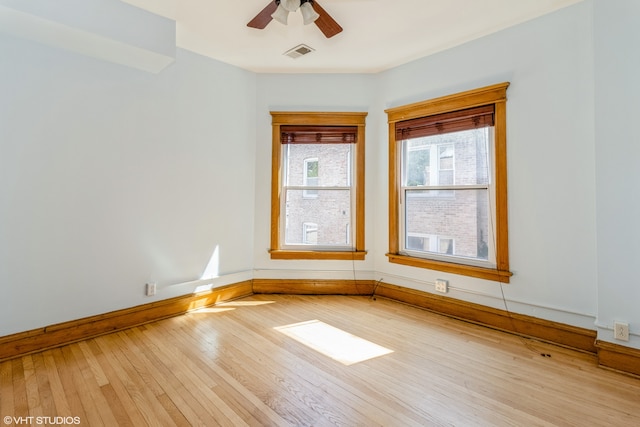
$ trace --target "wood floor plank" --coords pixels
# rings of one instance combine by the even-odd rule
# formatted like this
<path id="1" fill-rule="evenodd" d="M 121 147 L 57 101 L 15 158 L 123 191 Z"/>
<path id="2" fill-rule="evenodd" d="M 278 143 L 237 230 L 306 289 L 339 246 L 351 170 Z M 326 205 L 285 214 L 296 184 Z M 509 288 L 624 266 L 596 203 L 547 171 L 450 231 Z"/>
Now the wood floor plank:
<path id="1" fill-rule="evenodd" d="M 184 349 L 194 355 L 197 351 L 200 355 L 203 364 L 207 366 L 211 375 L 220 380 L 216 382 L 215 390 L 226 397 L 228 403 L 242 413 L 249 414 L 249 417 L 244 420 L 249 424 L 254 426 L 254 420 L 260 425 L 282 425 L 286 422 L 267 405 L 251 392 L 242 384 L 221 366 L 215 363 L 216 356 L 210 352 L 204 351 L 205 348 L 196 349 L 194 346 L 188 346 L 189 341 L 186 337 L 181 342 Z"/>
<path id="2" fill-rule="evenodd" d="M 146 336 L 141 333 L 140 328 L 135 328 L 133 331 L 135 336 L 139 343 L 144 346 L 143 350 L 149 363 L 153 365 L 156 369 L 156 379 L 166 392 L 166 397 L 171 400 L 174 405 L 179 408 L 182 415 L 188 422 L 192 426 L 207 426 L 207 421 L 212 417 L 206 408 L 194 399 L 191 393 L 197 393 L 197 390 L 188 390 L 184 385 L 176 376 L 172 368 L 172 361 L 162 357 L 161 353 L 158 347 L 149 340 Z M 148 328 L 148 325 L 142 328 Z"/>
<path id="3" fill-rule="evenodd" d="M 83 426 L 314 426 L 480 426 L 608 426 L 635 427 L 640 425 L 640 379 L 598 368 L 595 356 L 470 324 L 389 300 L 354 296 L 255 295 L 198 311 L 0 363 L 0 416 L 22 417 L 42 415 L 78 417 Z M 278 327 L 314 320 L 393 351 L 354 364 L 345 364 L 281 332 Z"/>
<path id="4" fill-rule="evenodd" d="M 35 353 L 33 359 L 36 379 L 38 386 L 38 392 L 43 415 L 54 416 L 57 414 L 62 412 L 57 411 L 54 399 L 52 392 L 48 373 L 45 365 L 44 358 L 42 353 Z"/>
<path id="5" fill-rule="evenodd" d="M 68 362 L 65 358 L 62 348 L 55 348 L 47 352 L 52 355 L 52 356 L 60 383 L 64 392 L 64 399 L 68 405 L 68 412 L 60 413 L 55 415 L 66 417 L 68 416 L 77 417 L 82 422 L 86 422 L 88 418 L 82 405 L 82 402 L 78 394 L 78 389 L 74 384 L 72 372 L 76 368 L 73 364 Z"/>
<path id="6" fill-rule="evenodd" d="M 2 363 L 0 366 L 0 416 L 6 417 L 10 417 L 14 416 L 14 408 L 15 404 L 14 399 L 13 374 L 12 365 L 11 363 Z"/>
<path id="7" fill-rule="evenodd" d="M 24 373 L 24 381 L 27 398 L 27 401 L 29 409 L 29 416 L 33 417 L 42 416 L 44 415 L 42 409 L 36 374 L 34 362 L 34 358 L 38 355 L 28 355 L 22 357 Z"/>
<path id="8" fill-rule="evenodd" d="M 58 414 L 66 414 L 64 415 L 60 415 L 65 417 L 71 415 L 71 410 L 66 397 L 66 393 L 58 372 L 55 359 L 52 351 L 46 351 L 42 353 L 44 366 L 49 382 L 51 393 L 55 407 L 55 411 L 51 414 L 55 416 Z"/>
<path id="9" fill-rule="evenodd" d="M 93 352 L 90 348 L 88 343 L 91 341 L 84 341 L 78 343 L 78 345 L 83 354 L 86 359 L 88 365 L 96 380 L 97 384 L 101 387 L 106 385 L 110 382 L 107 377 L 103 371 L 100 365 L 97 361 L 95 356 Z"/>
<path id="10" fill-rule="evenodd" d="M 210 377 L 200 370 L 198 368 L 185 353 L 174 346 L 168 345 L 163 345 L 162 339 L 167 336 L 156 336 L 150 335 L 150 339 L 154 340 L 159 349 L 164 353 L 166 357 L 179 362 L 179 367 L 175 366 L 177 376 L 186 387 L 198 391 L 192 396 L 207 408 L 218 424 L 224 426 L 238 426 L 247 425 L 221 398 L 212 391 L 215 384 Z"/>
<path id="11" fill-rule="evenodd" d="M 90 351 L 93 359 L 99 370 L 92 370 L 94 374 L 98 371 L 97 382 L 99 385 L 101 392 L 113 406 L 114 416 L 121 423 L 134 426 L 145 425 L 146 421 L 131 398 L 124 384 L 110 362 L 110 358 L 103 352 L 95 339 L 85 341 L 86 349 Z M 119 408 L 124 408 L 126 415 L 119 412 Z M 86 354 L 85 350 L 82 354 Z"/>
<path id="12" fill-rule="evenodd" d="M 13 391 L 14 405 L 13 412 L 16 417 L 24 417 L 29 416 L 29 407 L 24 376 L 24 367 L 22 358 L 18 358 L 11 361 L 4 362 L 12 365 L 12 373 Z"/>
<path id="13" fill-rule="evenodd" d="M 65 360 L 72 365 L 71 375 L 73 382 L 73 387 L 78 390 L 78 395 L 84 411 L 87 418 L 80 421 L 96 426 L 109 425 L 116 422 L 115 417 L 107 410 L 108 404 L 99 389 L 99 386 L 92 375 L 88 366 L 76 344 L 72 344 L 62 348 Z"/>
<path id="14" fill-rule="evenodd" d="M 128 402 L 133 402 L 133 405 L 142 416 L 146 425 L 171 425 L 171 418 L 162 405 L 159 403 L 153 390 L 148 388 L 144 381 L 131 363 L 128 353 L 131 349 L 121 342 L 120 338 L 122 331 L 99 338 L 98 342 L 112 366 L 117 377 L 124 386 L 122 397 Z"/>
<path id="15" fill-rule="evenodd" d="M 129 412 L 123 403 L 121 397 L 123 396 L 117 393 L 111 383 L 107 383 L 99 387 L 105 399 L 109 402 L 109 406 L 113 416 L 116 420 L 118 427 L 136 426 L 129 415 Z M 143 423 L 137 425 L 144 425 L 144 421 Z"/>
<path id="16" fill-rule="evenodd" d="M 193 424 L 189 422 L 182 412 L 176 405 L 172 399 L 166 394 L 162 394 L 157 397 L 160 403 L 165 409 L 177 427 L 187 427 L 192 426 L 198 424 Z"/>
<path id="17" fill-rule="evenodd" d="M 175 352 L 170 348 L 174 345 L 169 341 L 165 339 L 168 335 L 163 332 L 157 340 L 150 334 L 145 334 L 144 338 L 147 348 L 153 352 L 153 359 L 155 368 L 164 367 L 156 372 L 156 379 L 163 384 L 165 390 L 183 410 L 183 414 L 194 423 L 205 425 L 221 425 L 218 418 L 222 418 L 216 407 L 210 402 L 202 398 L 202 389 L 207 387 L 192 382 L 190 377 L 185 372 L 188 368 L 183 365 L 181 357 L 173 357 Z"/>

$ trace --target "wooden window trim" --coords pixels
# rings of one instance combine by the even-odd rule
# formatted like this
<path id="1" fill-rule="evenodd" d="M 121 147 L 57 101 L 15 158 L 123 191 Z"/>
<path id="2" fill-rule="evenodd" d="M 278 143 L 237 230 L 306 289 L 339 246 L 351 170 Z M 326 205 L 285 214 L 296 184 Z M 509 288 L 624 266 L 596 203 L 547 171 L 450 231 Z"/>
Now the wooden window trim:
<path id="1" fill-rule="evenodd" d="M 385 110 L 388 116 L 389 139 L 389 251 L 387 255 L 389 262 L 394 263 L 507 283 L 512 275 L 509 269 L 507 187 L 506 124 L 506 91 L 510 83 L 506 82 L 477 89 Z M 496 268 L 486 268 L 414 257 L 399 253 L 399 231 L 400 227 L 399 208 L 400 199 L 399 188 L 400 182 L 398 149 L 400 142 L 396 140 L 396 123 L 403 121 L 415 119 L 467 109 L 485 105 L 494 105 L 495 132 L 495 183 L 496 201 L 495 205 L 496 225 Z"/>
<path id="2" fill-rule="evenodd" d="M 271 259 L 292 260 L 364 260 L 366 253 L 365 248 L 365 217 L 364 213 L 365 205 L 365 193 L 364 188 L 365 178 L 365 128 L 366 112 L 280 112 L 272 111 L 272 170 L 271 193 L 271 244 L 270 255 Z M 355 245 L 353 251 L 320 251 L 282 250 L 280 241 L 281 205 L 280 201 L 282 184 L 281 157 L 282 150 L 281 127 L 294 125 L 315 126 L 355 126 L 357 130 L 355 149 L 355 160 L 356 174 L 354 183 L 356 220 L 355 229 Z"/>

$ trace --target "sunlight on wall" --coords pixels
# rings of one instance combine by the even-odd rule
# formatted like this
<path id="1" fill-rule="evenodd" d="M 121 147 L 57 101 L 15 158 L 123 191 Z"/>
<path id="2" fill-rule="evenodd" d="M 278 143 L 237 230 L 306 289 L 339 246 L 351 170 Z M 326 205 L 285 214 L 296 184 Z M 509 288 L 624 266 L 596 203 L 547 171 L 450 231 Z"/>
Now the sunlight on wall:
<path id="1" fill-rule="evenodd" d="M 200 280 L 204 280 L 213 279 L 219 277 L 219 245 L 216 246 L 211 256 L 205 269 L 200 278 Z M 211 290 L 213 286 L 210 282 L 207 284 L 197 286 L 194 292 L 195 294 L 200 293 L 206 292 Z"/>
<path id="2" fill-rule="evenodd" d="M 200 279 L 201 280 L 211 279 L 219 277 L 219 245 L 216 246 L 204 271 Z"/>
<path id="3" fill-rule="evenodd" d="M 274 328 L 277 330 L 305 345 L 329 357 L 346 365 L 350 365 L 381 356 L 392 353 L 393 350 L 388 349 L 317 320 L 313 320 L 279 327 Z"/>

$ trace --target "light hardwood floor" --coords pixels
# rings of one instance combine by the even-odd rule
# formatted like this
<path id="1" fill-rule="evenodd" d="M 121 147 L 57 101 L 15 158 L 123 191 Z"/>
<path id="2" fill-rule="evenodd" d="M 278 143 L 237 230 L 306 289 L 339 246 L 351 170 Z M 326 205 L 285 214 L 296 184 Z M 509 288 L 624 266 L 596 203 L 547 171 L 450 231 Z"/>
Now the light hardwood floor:
<path id="1" fill-rule="evenodd" d="M 79 421 L 81 425 L 129 426 L 214 425 L 244 426 L 640 426 L 640 379 L 597 368 L 594 356 L 488 329 L 380 298 L 374 301 L 366 297 L 322 296 L 255 295 L 207 309 L 0 363 L 0 422 L 7 426 Z M 304 345 L 275 328 L 315 319 L 388 349 L 393 352 L 348 366 Z M 335 339 L 328 344 L 339 344 L 343 351 L 348 345 Z"/>

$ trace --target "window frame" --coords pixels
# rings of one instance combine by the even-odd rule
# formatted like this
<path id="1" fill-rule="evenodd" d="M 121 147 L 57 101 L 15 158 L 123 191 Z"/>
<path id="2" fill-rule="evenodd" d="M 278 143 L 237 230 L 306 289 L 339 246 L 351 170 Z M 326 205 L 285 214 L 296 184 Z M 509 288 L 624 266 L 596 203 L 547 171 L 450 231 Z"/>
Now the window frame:
<path id="1" fill-rule="evenodd" d="M 271 247 L 269 251 L 271 259 L 309 259 L 332 260 L 364 260 L 367 253 L 364 248 L 365 218 L 364 214 L 365 204 L 364 178 L 365 168 L 365 128 L 366 112 L 291 112 L 271 111 L 272 121 L 272 168 L 271 191 Z M 353 191 L 355 216 L 355 232 L 353 250 L 320 250 L 316 248 L 305 250 L 291 250 L 282 248 L 281 235 L 282 219 L 283 179 L 282 175 L 283 161 L 283 145 L 281 139 L 281 127 L 287 125 L 320 126 L 356 126 L 357 130 L 355 146 L 353 150 L 354 159 L 352 163 L 355 168 L 354 180 L 351 184 Z"/>
<path id="2" fill-rule="evenodd" d="M 389 262 L 393 263 L 480 278 L 508 284 L 512 275 L 509 270 L 508 227 L 507 180 L 506 133 L 506 93 L 509 83 L 505 82 L 489 86 L 429 100 L 387 109 L 389 136 L 389 251 L 386 255 Z M 493 150 L 495 189 L 495 203 L 491 204 L 495 211 L 495 232 L 496 268 L 490 268 L 433 259 L 412 256 L 400 253 L 401 226 L 400 209 L 402 177 L 400 145 L 402 141 L 396 140 L 396 124 L 403 121 L 458 111 L 487 105 L 494 105 L 494 145 Z"/>

